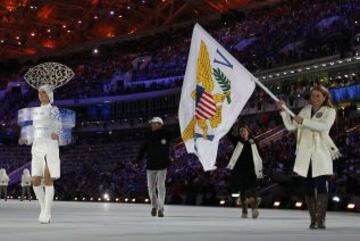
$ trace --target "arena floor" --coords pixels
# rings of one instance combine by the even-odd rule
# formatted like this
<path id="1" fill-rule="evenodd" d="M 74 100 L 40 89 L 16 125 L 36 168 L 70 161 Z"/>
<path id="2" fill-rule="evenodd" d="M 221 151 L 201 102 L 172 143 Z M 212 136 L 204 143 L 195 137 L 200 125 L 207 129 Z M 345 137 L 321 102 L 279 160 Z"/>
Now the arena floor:
<path id="1" fill-rule="evenodd" d="M 223 241 L 227 240 L 248 241 L 326 241 L 360 241 L 360 213 L 328 213 L 327 230 L 308 230 L 308 213 L 304 211 L 270 210 L 260 210 L 260 216 L 258 220 L 240 218 L 240 209 L 230 208 L 174 206 L 167 206 L 165 218 L 155 218 L 149 216 L 149 206 L 140 204 L 93 203 L 79 202 L 55 202 L 52 223 L 48 225 L 41 225 L 37 223 L 38 205 L 37 201 L 29 202 L 10 201 L 6 203 L 0 200 L 0 241 L 21 241 L 26 240 L 33 241 L 62 241 L 66 240 L 79 241 L 92 241 L 123 240 L 140 241 L 144 240 L 159 241 L 185 241 L 189 240 L 200 241 Z"/>

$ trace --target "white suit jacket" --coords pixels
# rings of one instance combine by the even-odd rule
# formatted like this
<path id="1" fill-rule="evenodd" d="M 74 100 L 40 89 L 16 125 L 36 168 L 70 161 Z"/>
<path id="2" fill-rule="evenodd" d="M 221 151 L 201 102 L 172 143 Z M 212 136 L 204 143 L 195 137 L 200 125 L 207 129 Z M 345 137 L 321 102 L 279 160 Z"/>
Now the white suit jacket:
<path id="1" fill-rule="evenodd" d="M 333 159 L 331 151 L 337 149 L 329 135 L 330 130 L 335 121 L 336 115 L 335 109 L 325 106 L 321 107 L 311 118 L 311 113 L 312 105 L 306 105 L 299 113 L 298 115 L 304 118 L 303 124 L 300 125 L 291 120 L 290 116 L 284 111 L 280 112 L 285 126 L 289 130 L 297 130 L 296 158 L 295 160 L 294 171 L 301 176 L 306 177 L 311 163 L 312 169 L 311 177 L 315 177 L 323 175 L 333 175 Z"/>

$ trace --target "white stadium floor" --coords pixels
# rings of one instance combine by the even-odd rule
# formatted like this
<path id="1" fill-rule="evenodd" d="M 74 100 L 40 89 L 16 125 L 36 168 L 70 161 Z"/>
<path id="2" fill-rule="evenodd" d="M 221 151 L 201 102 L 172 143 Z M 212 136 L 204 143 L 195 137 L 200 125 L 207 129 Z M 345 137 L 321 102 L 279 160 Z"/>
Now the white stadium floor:
<path id="1" fill-rule="evenodd" d="M 234 240 L 239 241 L 352 241 L 360 241 L 360 214 L 336 212 L 328 214 L 327 224 L 328 230 L 308 230 L 309 219 L 306 211 L 273 210 L 261 209 L 259 219 L 240 219 L 240 209 L 215 207 L 166 206 L 165 218 L 151 217 L 149 213 L 150 205 L 138 204 L 68 202 L 54 202 L 52 223 L 47 225 L 37 223 L 38 209 L 38 204 L 36 200 L 31 202 L 20 202 L 16 200 L 6 202 L 0 200 L 0 241 L 7 241 L 94 241 L 122 240 L 137 241 L 218 241 Z"/>

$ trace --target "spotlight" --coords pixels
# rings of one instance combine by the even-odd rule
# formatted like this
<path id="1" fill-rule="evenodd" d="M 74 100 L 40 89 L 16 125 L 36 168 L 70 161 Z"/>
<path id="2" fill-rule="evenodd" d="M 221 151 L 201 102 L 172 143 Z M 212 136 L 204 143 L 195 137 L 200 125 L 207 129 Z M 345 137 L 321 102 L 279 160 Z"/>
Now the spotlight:
<path id="1" fill-rule="evenodd" d="M 233 198 L 237 198 L 241 196 L 240 195 L 239 193 L 233 193 L 232 196 Z"/>
<path id="2" fill-rule="evenodd" d="M 221 205 L 225 205 L 226 201 L 225 203 L 225 200 L 220 200 L 219 204 Z"/>
<path id="3" fill-rule="evenodd" d="M 295 207 L 300 208 L 302 207 L 303 203 L 301 202 L 296 202 L 295 205 Z"/>
<path id="4" fill-rule="evenodd" d="M 279 207 L 281 203 L 279 201 L 275 201 L 273 205 L 275 207 Z"/>
<path id="5" fill-rule="evenodd" d="M 134 198 L 130 201 L 135 202 L 136 202 L 136 199 Z"/>
<path id="6" fill-rule="evenodd" d="M 114 11 L 110 11 L 110 15 L 114 15 L 116 13 Z"/>
<path id="7" fill-rule="evenodd" d="M 119 198 L 116 198 L 115 201 L 118 202 L 119 202 Z"/>
<path id="8" fill-rule="evenodd" d="M 108 193 L 104 193 L 106 194 L 103 194 L 103 198 L 108 201 L 110 200 L 110 197 Z"/>
<path id="9" fill-rule="evenodd" d="M 335 202 L 339 203 L 340 202 L 340 198 L 338 196 L 334 196 L 332 199 L 333 202 Z"/>
<path id="10" fill-rule="evenodd" d="M 99 196 L 98 201 L 101 201 L 101 198 Z"/>
<path id="11" fill-rule="evenodd" d="M 127 202 L 130 200 L 127 198 L 125 198 L 124 201 Z"/>
<path id="12" fill-rule="evenodd" d="M 83 22 L 80 20 L 79 19 L 77 23 L 80 24 Z"/>
<path id="13" fill-rule="evenodd" d="M 58 200 L 58 197 L 55 197 L 55 200 Z"/>
<path id="14" fill-rule="evenodd" d="M 81 199 L 84 201 L 87 199 L 84 197 Z"/>
<path id="15" fill-rule="evenodd" d="M 145 200 L 145 203 L 148 203 L 149 201 L 149 199 L 147 197 Z"/>
<path id="16" fill-rule="evenodd" d="M 351 210 L 355 209 L 355 204 L 354 203 L 350 203 L 347 205 L 347 209 Z"/>
<path id="17" fill-rule="evenodd" d="M 98 52 L 98 49 L 94 49 L 93 52 L 93 54 L 98 54 L 99 50 Z"/>
<path id="18" fill-rule="evenodd" d="M 92 197 L 91 196 L 90 201 L 93 201 L 95 199 Z"/>

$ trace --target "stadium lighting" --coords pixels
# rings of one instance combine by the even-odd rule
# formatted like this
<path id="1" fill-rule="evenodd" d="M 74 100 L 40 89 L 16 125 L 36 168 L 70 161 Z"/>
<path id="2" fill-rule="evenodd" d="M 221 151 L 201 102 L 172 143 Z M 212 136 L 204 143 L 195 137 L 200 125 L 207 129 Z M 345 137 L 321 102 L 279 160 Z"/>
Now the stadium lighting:
<path id="1" fill-rule="evenodd" d="M 338 196 L 334 196 L 332 199 L 332 201 L 339 203 L 340 202 L 340 198 Z"/>
<path id="2" fill-rule="evenodd" d="M 76 201 L 79 199 L 76 197 L 73 199 Z"/>
<path id="3" fill-rule="evenodd" d="M 279 207 L 281 203 L 279 201 L 275 201 L 273 205 L 275 207 Z"/>
<path id="4" fill-rule="evenodd" d="M 101 201 L 101 198 L 99 196 L 98 201 Z"/>
<path id="5" fill-rule="evenodd" d="M 81 199 L 84 201 L 87 199 L 84 197 Z"/>
<path id="6" fill-rule="evenodd" d="M 233 198 L 237 198 L 241 196 L 240 195 L 239 193 L 233 193 L 232 196 Z"/>
<path id="7" fill-rule="evenodd" d="M 104 193 L 106 194 L 103 194 L 103 198 L 108 201 L 110 200 L 110 197 L 108 193 Z"/>
<path id="8" fill-rule="evenodd" d="M 296 202 L 295 205 L 295 207 L 300 208 L 302 207 L 303 203 L 301 202 Z"/>
<path id="9" fill-rule="evenodd" d="M 115 201 L 118 202 L 119 202 L 119 198 L 116 198 Z"/>
<path id="10" fill-rule="evenodd" d="M 113 11 L 114 10 L 110 11 L 110 15 L 114 15 L 116 13 Z"/>
<path id="11" fill-rule="evenodd" d="M 149 199 L 147 197 L 145 200 L 145 203 L 148 203 L 149 201 Z"/>
<path id="12" fill-rule="evenodd" d="M 135 202 L 136 202 L 136 199 L 134 198 L 130 201 Z"/>
<path id="13" fill-rule="evenodd" d="M 93 54 L 98 54 L 99 50 L 98 52 L 98 49 L 94 49 L 93 52 Z"/>
<path id="14" fill-rule="evenodd" d="M 354 203 L 350 203 L 347 205 L 347 209 L 351 209 L 349 210 L 355 209 L 355 204 Z"/>
<path id="15" fill-rule="evenodd" d="M 127 198 L 125 198 L 124 201 L 127 202 L 130 200 Z"/>
<path id="16" fill-rule="evenodd" d="M 225 205 L 226 201 L 225 203 L 225 200 L 220 200 L 219 204 L 221 205 Z"/>
<path id="17" fill-rule="evenodd" d="M 55 200 L 58 200 L 58 197 L 55 197 Z"/>

